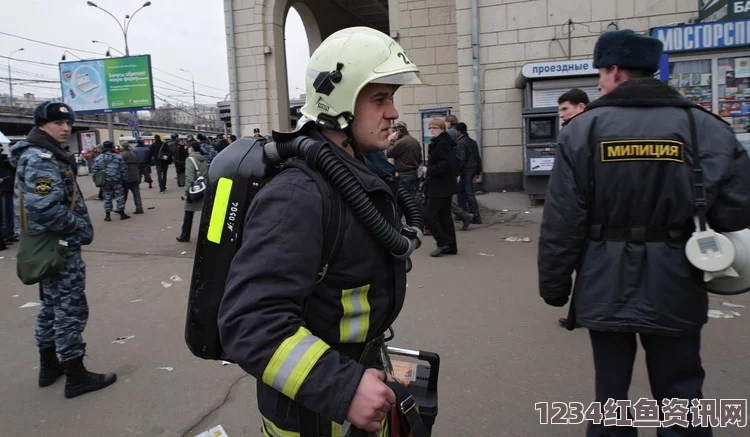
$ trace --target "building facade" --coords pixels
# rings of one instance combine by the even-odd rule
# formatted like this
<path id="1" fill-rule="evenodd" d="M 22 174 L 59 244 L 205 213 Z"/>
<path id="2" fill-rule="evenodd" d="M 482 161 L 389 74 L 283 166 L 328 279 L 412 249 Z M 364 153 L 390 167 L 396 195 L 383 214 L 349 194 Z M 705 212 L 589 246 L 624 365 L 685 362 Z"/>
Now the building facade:
<path id="1" fill-rule="evenodd" d="M 436 108 L 447 109 L 470 127 L 470 135 L 479 141 L 483 158 L 485 190 L 523 189 L 529 169 L 526 142 L 529 137 L 524 115 L 528 109 L 556 107 L 558 96 L 574 86 L 586 90 L 592 99 L 598 97 L 597 73 L 590 64 L 596 39 L 606 30 L 629 29 L 663 38 L 669 54 L 669 75 L 664 77 L 688 97 L 727 118 L 742 136 L 750 116 L 750 90 L 747 105 L 742 104 L 750 70 L 750 35 L 750 26 L 729 24 L 746 18 L 737 12 L 736 0 L 387 0 L 348 1 L 226 0 L 233 131 L 239 135 L 251 135 L 251 126 L 260 125 L 264 131 L 289 129 L 283 28 L 287 10 L 293 5 L 304 21 L 311 51 L 327 36 L 340 28 L 361 24 L 387 16 L 387 27 L 380 21 L 372 25 L 394 37 L 423 72 L 430 86 L 401 88 L 395 98 L 402 119 L 408 123 L 415 137 L 422 137 L 423 118 Z M 370 16 L 351 7 L 367 3 Z M 709 28 L 707 22 L 722 22 Z"/>

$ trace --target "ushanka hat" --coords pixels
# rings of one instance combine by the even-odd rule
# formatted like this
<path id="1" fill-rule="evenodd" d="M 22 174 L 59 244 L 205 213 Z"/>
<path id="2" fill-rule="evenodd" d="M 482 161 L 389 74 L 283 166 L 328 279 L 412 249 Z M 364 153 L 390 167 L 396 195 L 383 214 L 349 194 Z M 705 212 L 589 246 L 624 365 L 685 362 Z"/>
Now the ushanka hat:
<path id="1" fill-rule="evenodd" d="M 35 125 L 37 126 L 41 126 L 49 122 L 61 120 L 70 120 L 72 124 L 75 120 L 75 114 L 72 108 L 68 105 L 62 102 L 46 101 L 35 108 L 33 113 Z"/>
<path id="2" fill-rule="evenodd" d="M 663 46 L 662 42 L 658 39 L 637 33 L 629 29 L 606 32 L 601 35 L 595 46 L 593 64 L 595 68 L 605 68 L 615 66 L 628 69 L 637 69 L 655 72 L 659 69 Z"/>

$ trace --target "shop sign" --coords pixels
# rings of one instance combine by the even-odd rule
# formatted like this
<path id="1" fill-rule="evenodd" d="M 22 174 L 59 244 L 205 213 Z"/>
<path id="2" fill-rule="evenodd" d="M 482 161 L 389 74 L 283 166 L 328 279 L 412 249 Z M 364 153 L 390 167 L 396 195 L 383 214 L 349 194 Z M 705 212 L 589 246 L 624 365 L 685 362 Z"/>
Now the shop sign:
<path id="1" fill-rule="evenodd" d="M 677 52 L 737 47 L 750 45 L 750 19 L 745 20 L 728 21 L 680 26 L 652 28 L 651 35 L 661 40 L 664 45 L 664 52 Z"/>
<path id="2" fill-rule="evenodd" d="M 700 0 L 700 5 L 698 21 L 702 23 L 707 23 L 721 21 L 730 21 L 750 18 L 750 1 L 744 0 Z"/>
<path id="3" fill-rule="evenodd" d="M 569 60 L 565 61 L 546 62 L 525 64 L 522 68 L 522 72 L 523 76 L 529 79 L 566 76 L 594 75 L 598 74 L 598 69 L 593 67 L 593 60 Z"/>

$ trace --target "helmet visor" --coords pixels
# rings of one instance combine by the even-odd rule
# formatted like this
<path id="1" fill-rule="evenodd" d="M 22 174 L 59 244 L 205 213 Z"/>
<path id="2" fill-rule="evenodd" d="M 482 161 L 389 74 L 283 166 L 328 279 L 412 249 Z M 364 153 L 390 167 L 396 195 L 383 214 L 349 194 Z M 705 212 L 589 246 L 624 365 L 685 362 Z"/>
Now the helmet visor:
<path id="1" fill-rule="evenodd" d="M 428 85 L 428 83 L 424 80 L 419 72 L 408 71 L 406 72 L 398 73 L 379 77 L 371 81 L 370 83 L 386 84 L 393 85 Z"/>

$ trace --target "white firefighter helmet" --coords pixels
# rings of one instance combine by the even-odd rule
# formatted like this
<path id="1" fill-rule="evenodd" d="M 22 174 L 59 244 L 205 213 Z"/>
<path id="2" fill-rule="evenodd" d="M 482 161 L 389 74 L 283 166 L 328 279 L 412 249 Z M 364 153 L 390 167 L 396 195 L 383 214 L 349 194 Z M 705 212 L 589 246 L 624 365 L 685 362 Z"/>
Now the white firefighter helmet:
<path id="1" fill-rule="evenodd" d="M 348 127 L 353 117 L 355 102 L 361 90 L 370 83 L 401 85 L 424 85 L 418 68 L 406 55 L 402 47 L 386 34 L 368 27 L 351 27 L 339 31 L 326 38 L 311 56 L 306 75 L 306 102 L 300 112 L 321 126 L 330 129 L 344 129 Z"/>

